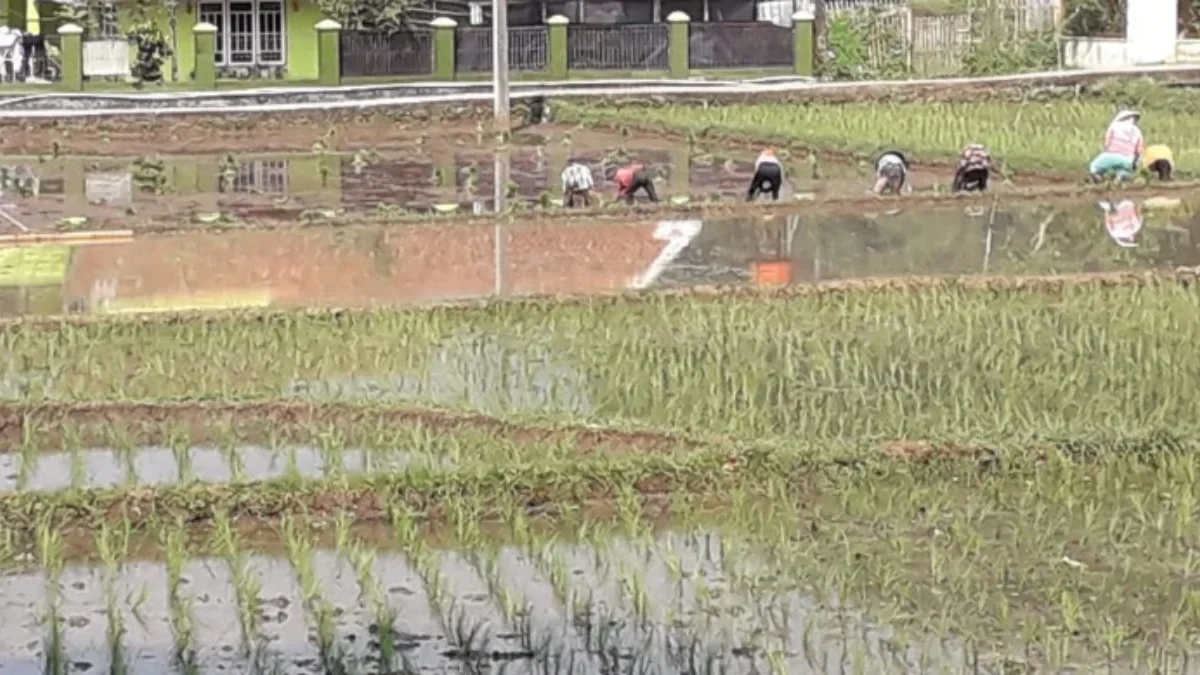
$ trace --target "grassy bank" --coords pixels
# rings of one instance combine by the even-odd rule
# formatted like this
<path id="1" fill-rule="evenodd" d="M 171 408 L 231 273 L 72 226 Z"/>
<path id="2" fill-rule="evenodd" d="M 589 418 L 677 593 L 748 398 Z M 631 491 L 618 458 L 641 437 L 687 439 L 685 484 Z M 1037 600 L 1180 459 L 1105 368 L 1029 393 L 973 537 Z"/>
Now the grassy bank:
<path id="1" fill-rule="evenodd" d="M 1046 102 L 898 103 L 877 102 L 811 105 L 768 103 L 759 105 L 697 106 L 666 105 L 652 109 L 565 102 L 555 108 L 557 121 L 622 126 L 634 129 L 663 131 L 696 136 L 724 136 L 829 151 L 872 155 L 889 148 L 906 151 L 919 161 L 944 160 L 954 157 L 969 142 L 984 143 L 1010 171 L 1056 170 L 1084 173 L 1089 162 L 1099 152 L 1104 132 L 1115 113 L 1125 105 L 1112 98 Z M 1175 108 L 1153 106 L 1147 110 L 1141 124 L 1149 144 L 1164 143 L 1172 147 L 1181 172 L 1200 161 L 1200 118 L 1195 113 L 1195 100 Z"/>
<path id="2" fill-rule="evenodd" d="M 761 438 L 868 440 L 914 439 L 1007 442 L 1022 438 L 1112 438 L 1170 429 L 1184 436 L 1197 430 L 1197 402 L 1189 393 L 1200 368 L 1191 336 L 1200 334 L 1200 297 L 1188 281 L 1076 286 L 1053 281 L 1010 287 L 945 283 L 914 293 L 897 281 L 891 290 L 862 286 L 806 293 L 654 296 L 581 300 L 575 303 L 523 302 L 432 309 L 239 315 L 100 322 L 9 324 L 0 335 L 10 394 L 28 400 L 160 400 L 179 399 L 424 402 L 506 416 L 532 416 Z"/>

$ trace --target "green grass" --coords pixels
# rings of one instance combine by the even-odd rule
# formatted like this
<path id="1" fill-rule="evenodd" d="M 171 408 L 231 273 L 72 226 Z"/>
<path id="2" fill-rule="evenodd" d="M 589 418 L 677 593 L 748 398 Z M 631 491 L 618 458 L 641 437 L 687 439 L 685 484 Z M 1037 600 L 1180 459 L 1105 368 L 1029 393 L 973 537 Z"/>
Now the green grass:
<path id="1" fill-rule="evenodd" d="M 1013 169 L 1044 169 L 1083 172 L 1101 148 L 1103 134 L 1112 117 L 1124 105 L 1104 100 L 1040 102 L 902 103 L 875 102 L 815 105 L 788 103 L 700 106 L 664 106 L 651 110 L 605 105 L 562 102 L 555 108 L 558 121 L 622 126 L 695 135 L 722 135 L 802 146 L 820 150 L 873 154 L 889 147 L 907 151 L 918 160 L 953 158 L 967 142 L 983 142 L 997 158 Z M 1200 117 L 1195 112 L 1193 105 L 1176 109 L 1148 107 L 1141 122 L 1148 144 L 1169 144 L 1181 169 L 1200 164 Z"/>
<path id="2" fill-rule="evenodd" d="M 950 286 L 918 293 L 869 291 L 769 297 L 602 299 L 566 305 L 551 302 L 496 304 L 476 309 L 388 310 L 356 313 L 280 314 L 254 321 L 234 315 L 197 319 L 10 326 L 0 337 L 7 373 L 23 377 L 29 400 L 267 399 L 423 401 L 505 415 L 533 415 L 758 438 L 858 441 L 904 438 L 1018 443 L 1030 439 L 1102 439 L 1140 437 L 1163 430 L 1186 436 L 1200 429 L 1194 382 L 1199 363 L 1193 339 L 1200 334 L 1200 297 L 1190 286 L 1175 284 L 992 291 Z"/>

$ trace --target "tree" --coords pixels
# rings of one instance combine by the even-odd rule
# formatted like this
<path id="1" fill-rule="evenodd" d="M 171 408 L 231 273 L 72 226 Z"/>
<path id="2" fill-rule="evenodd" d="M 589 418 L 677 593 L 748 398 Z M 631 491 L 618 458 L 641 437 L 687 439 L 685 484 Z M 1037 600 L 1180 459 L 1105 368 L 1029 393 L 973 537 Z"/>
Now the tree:
<path id="1" fill-rule="evenodd" d="M 326 16 L 338 22 L 347 30 L 377 31 L 390 34 L 404 30 L 409 27 L 411 11 L 417 6 L 413 0 L 317 0 L 318 6 Z"/>

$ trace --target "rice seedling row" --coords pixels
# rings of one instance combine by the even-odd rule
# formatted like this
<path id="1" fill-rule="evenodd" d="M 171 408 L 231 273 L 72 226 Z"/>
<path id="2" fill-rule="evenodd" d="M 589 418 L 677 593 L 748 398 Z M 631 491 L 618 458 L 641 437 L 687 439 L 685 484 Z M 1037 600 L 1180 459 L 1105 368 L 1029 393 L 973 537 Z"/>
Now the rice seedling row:
<path id="1" fill-rule="evenodd" d="M 1147 458 L 1109 456 L 1085 463 L 1058 456 L 1037 462 L 1012 461 L 981 473 L 979 464 L 893 465 L 795 476 L 777 473 L 713 490 L 723 497 L 707 507 L 672 513 L 672 535 L 652 526 L 644 503 L 617 496 L 608 521 L 568 515 L 561 529 L 531 524 L 517 496 L 482 512 L 483 494 L 458 497 L 445 526 L 453 548 L 444 551 L 423 536 L 416 511 L 392 509 L 392 544 L 369 538 L 343 513 L 322 536 L 290 517 L 281 528 L 287 557 L 271 559 L 271 550 L 230 554 L 230 542 L 243 542 L 226 521 L 204 544 L 168 547 L 164 563 L 131 559 L 124 526 L 96 533 L 92 562 L 65 560 L 62 540 L 48 524 L 40 529 L 34 568 L 23 564 L 2 577 L 13 588 L 40 588 L 33 598 L 5 593 L 0 609 L 20 631 L 4 659 L 76 661 L 76 649 L 92 655 L 135 654 L 173 644 L 165 633 L 149 644 L 130 630 L 116 650 L 111 639 L 126 613 L 165 616 L 174 583 L 189 600 L 179 604 L 196 628 L 187 641 L 201 673 L 220 663 L 253 658 L 245 647 L 248 609 L 261 609 L 257 632 L 264 651 L 255 670 L 310 668 L 314 658 L 327 673 L 394 662 L 396 669 L 448 661 L 460 669 L 519 660 L 542 672 L 603 672 L 608 658 L 635 672 L 660 672 L 665 665 L 691 664 L 692 672 L 914 672 L 935 667 L 966 673 L 980 666 L 990 671 L 1015 658 L 1037 668 L 1111 669 L 1115 672 L 1196 672 L 1185 660 L 1200 611 L 1194 580 L 1195 517 L 1199 517 L 1195 455 L 1179 453 Z M 84 605 L 105 605 L 114 569 L 129 606 L 94 613 L 99 626 L 72 620 Z M 489 535 L 488 513 L 501 513 L 511 544 Z M 181 521 L 158 521 L 159 539 L 180 542 Z M 53 607 L 59 622 L 20 622 L 20 612 L 40 613 Z M 89 563 L 95 571 L 68 576 L 62 570 Z M 386 635 L 401 647 L 383 656 Z M 74 598 L 55 590 L 75 587 Z M 701 525 L 715 516 L 721 525 Z"/>
<path id="2" fill-rule="evenodd" d="M 984 143 L 1010 171 L 1075 170 L 1082 173 L 1098 151 L 1101 137 L 1119 106 L 1111 102 L 1082 100 L 1071 102 L 1022 102 L 988 101 L 953 103 L 874 102 L 838 106 L 768 103 L 732 106 L 668 106 L 655 109 L 651 115 L 642 107 L 564 102 L 556 111 L 558 121 L 591 125 L 629 125 L 642 131 L 671 131 L 695 140 L 722 135 L 765 141 L 772 140 L 811 148 L 870 154 L 892 147 L 911 153 L 922 161 L 954 158 L 967 142 Z M 1182 157 L 1200 158 L 1200 148 L 1194 141 L 1199 130 L 1192 110 L 1166 109 L 1148 110 L 1142 124 L 1149 141 L 1171 146 L 1182 166 L 1188 163 Z"/>
<path id="3" fill-rule="evenodd" d="M 837 442 L 946 441 L 973 445 L 1135 440 L 1165 435 L 1186 440 L 1197 416 L 1190 388 L 1197 366 L 1188 336 L 1199 332 L 1196 290 L 1187 282 L 1075 287 L 1061 281 L 1000 293 L 945 281 L 935 291 L 855 291 L 703 298 L 648 296 L 633 302 L 618 299 L 568 305 L 520 303 L 468 308 L 276 315 L 265 321 L 247 321 L 234 315 L 198 320 L 66 324 L 10 325 L 0 338 L 11 371 L 32 375 L 31 363 L 48 375 L 46 389 L 29 393 L 29 399 L 114 400 L 179 398 L 278 399 L 283 391 L 296 401 L 432 402 L 519 419 L 532 417 L 686 431 L 696 435 Z"/>

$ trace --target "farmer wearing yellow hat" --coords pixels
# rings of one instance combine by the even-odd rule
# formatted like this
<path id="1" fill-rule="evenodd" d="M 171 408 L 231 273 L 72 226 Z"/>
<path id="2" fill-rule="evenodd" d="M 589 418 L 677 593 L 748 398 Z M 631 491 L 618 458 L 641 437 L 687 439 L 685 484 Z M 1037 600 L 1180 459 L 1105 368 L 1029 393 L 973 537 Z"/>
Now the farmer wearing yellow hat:
<path id="1" fill-rule="evenodd" d="M 760 194 L 770 194 L 773 200 L 778 200 L 779 194 L 783 180 L 783 167 L 773 148 L 766 148 L 756 159 L 752 181 L 747 194 L 747 201 L 752 201 Z"/>
<path id="2" fill-rule="evenodd" d="M 1172 151 L 1167 145 L 1152 145 L 1147 148 L 1143 159 L 1143 163 L 1147 170 L 1157 175 L 1160 180 L 1164 181 L 1168 181 L 1172 179 L 1175 166 Z"/>

